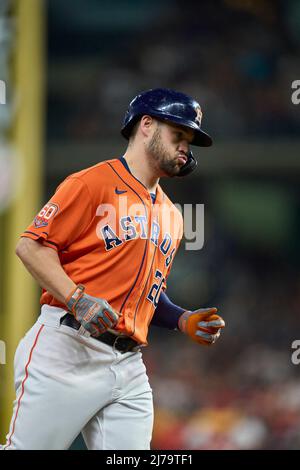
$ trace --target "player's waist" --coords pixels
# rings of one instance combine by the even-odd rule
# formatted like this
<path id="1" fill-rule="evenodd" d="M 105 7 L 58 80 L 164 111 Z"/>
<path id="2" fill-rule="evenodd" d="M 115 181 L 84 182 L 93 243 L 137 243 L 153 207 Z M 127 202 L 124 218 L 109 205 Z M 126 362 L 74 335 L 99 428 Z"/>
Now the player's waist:
<path id="1" fill-rule="evenodd" d="M 133 339 L 128 336 L 124 335 L 119 335 L 114 333 L 110 331 L 106 331 L 98 337 L 94 339 L 104 343 L 114 348 L 123 353 L 139 350 L 139 346 L 137 342 Z M 67 326 L 76 330 L 80 329 L 81 325 L 74 317 L 71 313 L 66 313 L 60 320 L 60 324 Z"/>
<path id="2" fill-rule="evenodd" d="M 148 305 L 141 305 L 139 309 L 139 315 L 134 316 L 132 309 L 127 309 L 125 308 L 120 321 L 116 330 L 109 330 L 114 335 L 127 336 L 136 341 L 137 344 L 141 346 L 147 346 L 148 325 L 149 325 L 152 315 Z M 49 322 L 58 329 L 60 325 L 60 320 L 67 312 L 64 305 L 59 303 L 54 298 L 51 302 L 43 304 L 41 310 L 41 322 L 45 321 L 47 325 Z M 119 306 L 111 305 L 117 310 Z M 111 337 L 111 342 L 115 338 Z M 74 328 L 78 330 L 80 328 Z"/>

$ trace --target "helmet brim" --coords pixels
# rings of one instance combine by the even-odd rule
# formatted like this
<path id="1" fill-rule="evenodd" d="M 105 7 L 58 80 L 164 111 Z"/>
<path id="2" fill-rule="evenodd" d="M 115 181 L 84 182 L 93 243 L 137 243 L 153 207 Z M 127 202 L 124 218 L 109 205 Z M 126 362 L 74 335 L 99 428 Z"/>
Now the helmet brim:
<path id="1" fill-rule="evenodd" d="M 213 142 L 211 137 L 205 132 L 193 121 L 183 120 L 182 117 L 172 116 L 164 115 L 166 116 L 158 115 L 157 119 L 172 123 L 174 123 L 186 128 L 190 129 L 194 131 L 194 137 L 191 143 L 191 145 L 206 147 L 211 146 Z M 153 113 L 153 117 L 157 117 L 154 115 Z"/>
<path id="2" fill-rule="evenodd" d="M 195 136 L 191 144 L 196 146 L 209 147 L 213 144 L 212 137 L 211 139 L 210 135 L 205 132 L 201 129 L 195 131 Z"/>
<path id="3" fill-rule="evenodd" d="M 122 135 L 128 140 L 130 136 L 131 130 L 134 125 L 142 116 L 147 114 L 155 118 L 155 119 L 176 124 L 194 131 L 194 137 L 191 143 L 191 145 L 206 147 L 211 146 L 213 142 L 211 137 L 198 126 L 195 122 L 187 120 L 183 120 L 181 116 L 177 116 L 153 112 L 152 109 L 149 113 L 145 112 L 143 114 L 135 116 L 135 119 L 131 121 L 128 125 L 123 127 L 121 131 Z"/>

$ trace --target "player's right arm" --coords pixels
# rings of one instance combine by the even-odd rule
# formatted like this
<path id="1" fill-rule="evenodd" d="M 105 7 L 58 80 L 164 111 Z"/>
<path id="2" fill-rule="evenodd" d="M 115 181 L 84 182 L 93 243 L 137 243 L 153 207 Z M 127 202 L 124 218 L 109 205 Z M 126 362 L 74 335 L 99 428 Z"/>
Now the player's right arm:
<path id="1" fill-rule="evenodd" d="M 61 265 L 57 252 L 51 248 L 44 246 L 40 242 L 24 237 L 19 240 L 16 249 L 16 253 L 23 263 L 26 268 L 43 289 L 47 290 L 54 298 L 63 303 L 65 303 L 71 291 L 75 289 L 76 285 L 65 272 Z"/>
<path id="2" fill-rule="evenodd" d="M 23 263 L 26 268 L 42 288 L 46 289 L 54 298 L 65 304 L 69 311 L 73 313 L 75 317 L 81 324 L 85 330 L 89 332 L 92 336 L 97 337 L 109 328 L 113 328 L 117 325 L 119 318 L 119 314 L 109 305 L 105 299 L 96 298 L 84 293 L 84 286 L 80 285 L 78 287 L 65 272 L 60 262 L 57 252 L 51 248 L 46 247 L 37 241 L 32 240 L 28 238 L 21 238 L 16 248 L 16 253 Z"/>
<path id="3" fill-rule="evenodd" d="M 113 328 L 118 324 L 119 314 L 108 303 L 105 299 L 93 297 L 85 293 L 85 288 L 81 285 L 76 285 L 64 270 L 59 258 L 59 253 L 72 244 L 86 229 L 92 221 L 95 209 L 89 188 L 86 183 L 76 176 L 71 176 L 61 184 L 51 199 L 41 210 L 32 223 L 22 235 L 16 250 L 17 254 L 27 269 L 42 287 L 57 300 L 65 304 L 68 311 L 72 313 L 85 330 L 93 336 L 97 337 L 109 328 Z"/>

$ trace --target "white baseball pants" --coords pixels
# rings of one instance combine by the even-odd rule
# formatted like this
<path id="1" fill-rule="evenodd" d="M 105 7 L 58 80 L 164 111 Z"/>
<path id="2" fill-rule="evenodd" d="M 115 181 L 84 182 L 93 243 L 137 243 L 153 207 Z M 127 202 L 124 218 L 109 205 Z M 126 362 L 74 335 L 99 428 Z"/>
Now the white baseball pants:
<path id="1" fill-rule="evenodd" d="M 60 318 L 67 312 L 58 308 L 43 305 L 40 317 L 18 345 L 15 356 L 15 380 L 16 398 L 14 402 L 12 418 L 6 444 L 1 448 L 7 450 L 48 449 L 68 449 L 81 430 L 88 449 L 94 450 L 149 449 L 153 424 L 153 408 L 152 393 L 140 352 L 122 353 L 96 339 L 82 336 L 76 330 L 64 325 L 60 325 Z"/>

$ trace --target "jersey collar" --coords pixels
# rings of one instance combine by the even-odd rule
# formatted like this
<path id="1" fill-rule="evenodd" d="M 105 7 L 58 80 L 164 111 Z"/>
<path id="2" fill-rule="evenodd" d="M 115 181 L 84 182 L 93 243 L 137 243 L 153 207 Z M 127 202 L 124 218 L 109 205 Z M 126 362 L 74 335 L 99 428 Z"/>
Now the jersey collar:
<path id="1" fill-rule="evenodd" d="M 157 186 L 156 195 L 153 194 L 155 193 L 149 193 L 148 189 L 146 188 L 144 184 L 133 175 L 124 156 L 121 156 L 118 160 L 114 160 L 119 163 L 118 164 L 118 170 L 120 173 L 121 171 L 123 176 L 126 175 L 126 179 L 130 178 L 132 185 L 132 180 L 134 181 L 135 189 L 138 189 L 139 192 L 142 187 L 143 189 L 143 193 L 145 193 L 146 191 L 147 199 L 151 198 L 153 204 L 154 203 L 162 203 L 164 199 L 164 194 L 159 184 Z"/>

